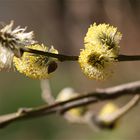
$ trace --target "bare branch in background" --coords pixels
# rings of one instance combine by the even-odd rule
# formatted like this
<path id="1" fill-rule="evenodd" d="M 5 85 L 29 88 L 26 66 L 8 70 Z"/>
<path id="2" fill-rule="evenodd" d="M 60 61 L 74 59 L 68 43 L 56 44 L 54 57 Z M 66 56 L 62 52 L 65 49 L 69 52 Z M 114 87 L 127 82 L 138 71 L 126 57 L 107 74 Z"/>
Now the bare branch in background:
<path id="1" fill-rule="evenodd" d="M 128 103 L 123 106 L 119 108 L 114 112 L 103 116 L 103 117 L 100 118 L 100 115 L 98 116 L 99 115 L 91 117 L 92 120 L 90 121 L 89 119 L 89 122 L 92 122 L 92 125 L 96 126 L 94 125 L 96 125 L 101 128 L 111 129 L 115 127 L 117 122 L 121 117 L 125 115 L 137 105 L 140 100 L 140 95 L 136 94 Z"/>
<path id="2" fill-rule="evenodd" d="M 62 114 L 72 108 L 80 106 L 88 105 L 92 103 L 95 103 L 100 102 L 105 100 L 109 100 L 116 99 L 123 96 L 130 95 L 137 95 L 130 103 L 126 108 L 133 107 L 133 102 L 135 106 L 135 100 L 137 104 L 138 100 L 139 100 L 138 94 L 140 94 L 140 81 L 136 81 L 138 82 L 134 82 L 126 84 L 125 84 L 118 86 L 105 89 L 98 89 L 97 91 L 84 95 L 65 101 L 57 103 L 55 103 L 52 105 L 47 105 L 41 106 L 34 108 L 29 108 L 21 109 L 18 111 L 14 113 L 3 115 L 0 116 L 0 127 L 2 128 L 8 125 L 12 122 L 18 121 L 19 120 L 23 120 L 33 118 L 41 117 L 47 115 L 54 114 L 59 113 L 57 114 Z"/>
<path id="3" fill-rule="evenodd" d="M 110 119 L 111 122 L 113 122 L 119 119 L 129 111 L 135 107 L 138 103 L 140 100 L 140 95 L 135 95 L 128 103 L 119 109 L 118 110 L 118 111 L 114 112 L 116 113 L 113 113 L 111 118 Z"/>

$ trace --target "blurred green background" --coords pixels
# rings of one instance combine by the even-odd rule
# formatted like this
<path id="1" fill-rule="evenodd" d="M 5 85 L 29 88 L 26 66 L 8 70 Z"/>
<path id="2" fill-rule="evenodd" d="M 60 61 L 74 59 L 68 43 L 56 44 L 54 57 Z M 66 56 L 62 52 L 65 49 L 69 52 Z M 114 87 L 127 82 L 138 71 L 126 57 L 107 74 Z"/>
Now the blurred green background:
<path id="1" fill-rule="evenodd" d="M 35 34 L 36 40 L 49 46 L 53 45 L 62 53 L 70 55 L 78 55 L 81 48 L 83 48 L 83 39 L 90 24 L 95 22 L 100 23 L 109 23 L 117 27 L 123 34 L 123 38 L 121 42 L 121 53 L 126 54 L 140 54 L 140 25 L 140 0 L 0 0 L 0 22 L 9 23 L 11 19 L 15 21 L 15 26 L 20 25 L 23 27 L 28 26 L 28 31 L 34 30 Z M 0 140 L 126 140 L 136 140 L 140 139 L 140 135 L 139 114 L 140 116 L 139 105 L 128 114 L 121 120 L 120 124 L 114 131 L 104 131 L 96 132 L 86 125 L 81 125 L 71 124 L 59 116 L 53 115 L 31 120 L 18 122 L 12 124 L 5 128 L 0 130 Z M 58 64 L 60 65 L 50 81 L 53 94 L 55 97 L 61 89 L 67 86 L 71 86 L 81 93 L 85 93 L 93 91 L 96 88 L 100 88 L 114 86 L 120 84 L 138 80 L 140 79 L 140 69 L 139 62 L 123 62 L 116 65 L 113 77 L 107 81 L 99 82 L 87 79 L 80 70 L 79 65 L 75 62 L 66 62 Z M 0 114 L 4 114 L 16 111 L 20 107 L 35 107 L 44 103 L 41 97 L 40 83 L 36 80 L 32 80 L 16 72 L 0 72 Z M 118 104 L 126 101 L 127 98 L 117 101 Z"/>

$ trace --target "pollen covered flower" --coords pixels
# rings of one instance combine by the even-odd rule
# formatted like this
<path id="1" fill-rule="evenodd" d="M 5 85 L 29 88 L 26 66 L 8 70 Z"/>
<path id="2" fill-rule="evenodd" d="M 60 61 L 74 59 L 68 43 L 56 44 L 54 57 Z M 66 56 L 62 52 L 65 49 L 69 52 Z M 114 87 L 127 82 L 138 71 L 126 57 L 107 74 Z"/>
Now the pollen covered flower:
<path id="1" fill-rule="evenodd" d="M 81 68 L 85 75 L 89 77 L 90 79 L 101 80 L 108 78 L 112 73 L 112 70 L 110 66 L 112 63 L 116 61 L 113 57 L 109 57 L 109 55 L 108 54 L 101 51 L 101 52 L 96 51 L 96 49 L 95 48 L 97 47 L 98 49 L 98 46 L 96 46 L 95 47 L 91 48 L 87 48 L 82 50 L 79 57 L 79 61 Z"/>
<path id="2" fill-rule="evenodd" d="M 11 21 L 10 24 L 9 24 L 5 26 L 1 29 L 0 30 L 0 70 L 6 69 L 10 69 L 13 61 L 13 57 L 14 55 L 20 57 L 21 55 L 20 48 L 26 45 L 30 45 L 35 43 L 36 41 L 33 40 L 33 32 L 25 32 L 26 30 L 26 28 L 20 28 L 20 26 L 16 27 L 18 28 L 13 29 L 13 21 Z"/>
<path id="3" fill-rule="evenodd" d="M 91 25 L 84 39 L 85 44 L 85 48 L 90 46 L 91 47 L 95 47 L 96 45 L 101 48 L 98 49 L 111 50 L 109 51 L 115 55 L 118 55 L 119 51 L 119 44 L 122 37 L 122 34 L 119 32 L 118 32 L 116 27 L 111 26 L 108 24 L 102 24 L 96 25 L 96 23 L 92 24 L 94 25 Z"/>
<path id="4" fill-rule="evenodd" d="M 0 30 L 0 43 L 3 47 L 8 48 L 10 48 L 12 50 L 17 49 L 21 46 L 30 45 L 35 43 L 36 41 L 33 40 L 34 35 L 32 31 L 30 32 L 24 32 L 26 31 L 26 27 L 24 28 L 20 28 L 20 26 L 19 26 L 14 29 L 13 30 L 13 26 L 14 22 L 12 21 L 11 20 L 10 24 L 7 25 Z"/>
<path id="5" fill-rule="evenodd" d="M 50 57 L 36 54 L 33 54 L 28 52 L 24 52 L 22 56 L 22 57 L 19 58 L 15 56 L 14 57 L 13 61 L 16 68 L 19 72 L 24 74 L 29 77 L 35 79 L 44 79 L 49 78 L 50 74 L 55 71 L 57 67 L 57 62 L 56 64 L 57 59 L 55 58 Z M 59 52 L 52 47 L 50 49 L 47 47 L 43 45 L 35 44 L 36 45 L 25 46 L 28 48 L 42 51 L 47 52 L 56 53 L 56 54 Z"/>
<path id="6" fill-rule="evenodd" d="M 10 50 L 7 51 L 7 49 L 3 47 L 0 46 L 0 71 L 5 71 L 10 70 L 11 66 L 12 66 L 12 62 L 11 62 L 13 59 L 14 53 Z"/>
<path id="7" fill-rule="evenodd" d="M 113 62 L 117 61 L 117 58 L 119 54 L 119 43 L 121 39 L 122 36 L 120 32 L 117 31 L 117 28 L 114 27 L 109 25 L 110 24 L 102 24 L 96 25 L 96 23 L 92 24 L 88 30 L 88 31 L 84 40 L 85 45 L 85 49 L 84 49 L 80 52 L 79 61 L 82 71 L 83 69 L 84 74 L 88 76 L 89 78 L 98 80 L 102 80 L 107 78 L 112 74 L 112 70 L 110 66 L 111 64 L 112 66 Z"/>

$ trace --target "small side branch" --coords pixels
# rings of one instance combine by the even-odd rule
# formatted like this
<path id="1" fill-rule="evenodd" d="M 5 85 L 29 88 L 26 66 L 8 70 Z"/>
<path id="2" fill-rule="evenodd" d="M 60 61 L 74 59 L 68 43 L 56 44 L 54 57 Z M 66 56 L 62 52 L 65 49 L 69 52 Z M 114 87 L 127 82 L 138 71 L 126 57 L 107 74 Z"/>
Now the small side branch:
<path id="1" fill-rule="evenodd" d="M 140 95 L 134 95 L 134 97 L 126 104 L 120 108 L 115 112 L 111 114 L 105 118 L 104 117 L 104 121 L 110 123 L 108 124 L 113 124 L 114 123 L 127 113 L 131 110 L 139 103 L 140 99 Z M 99 120 L 98 121 L 99 123 Z M 100 124 L 101 126 L 101 123 Z"/>
<path id="2" fill-rule="evenodd" d="M 50 104 L 52 104 L 56 101 L 55 100 L 51 92 L 49 81 L 48 79 L 44 79 L 40 81 L 41 89 L 42 93 L 41 96 L 42 94 L 42 98 L 46 103 Z"/>
<path id="3" fill-rule="evenodd" d="M 118 120 L 120 118 L 130 111 L 132 109 L 139 103 L 140 99 L 140 95 L 135 95 L 127 104 L 122 107 L 115 113 L 114 114 L 113 118 L 112 116 L 112 121 Z"/>
<path id="4" fill-rule="evenodd" d="M 8 125 L 13 122 L 20 120 L 34 118 L 41 117 L 47 115 L 59 113 L 63 113 L 66 111 L 75 107 L 87 105 L 93 103 L 101 102 L 102 101 L 106 100 L 115 99 L 124 96 L 129 95 L 133 95 L 140 94 L 140 81 L 135 82 L 126 84 L 125 84 L 118 86 L 105 89 L 100 89 L 94 92 L 84 95 L 78 97 L 65 101 L 57 103 L 55 103 L 52 105 L 47 105 L 41 106 L 34 108 L 29 108 L 21 109 L 14 113 L 3 115 L 0 116 L 0 128 L 2 128 Z"/>

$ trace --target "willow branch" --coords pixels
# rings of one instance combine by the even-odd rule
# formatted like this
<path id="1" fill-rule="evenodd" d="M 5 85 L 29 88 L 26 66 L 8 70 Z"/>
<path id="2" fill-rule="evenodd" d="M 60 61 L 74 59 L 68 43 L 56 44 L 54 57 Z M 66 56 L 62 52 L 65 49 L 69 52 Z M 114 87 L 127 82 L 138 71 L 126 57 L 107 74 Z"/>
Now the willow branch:
<path id="1" fill-rule="evenodd" d="M 20 120 L 34 118 L 41 117 L 47 115 L 59 113 L 60 114 L 65 112 L 66 111 L 75 107 L 87 105 L 94 103 L 100 102 L 106 100 L 116 99 L 123 96 L 129 95 L 133 95 L 140 94 L 140 81 L 135 82 L 121 85 L 119 86 L 103 89 L 99 89 L 94 92 L 71 99 L 66 101 L 55 103 L 52 105 L 47 105 L 41 106 L 34 108 L 27 108 L 18 110 L 17 112 L 4 115 L 1 115 L 0 118 L 0 128 L 4 127 L 8 125 L 12 122 L 14 122 Z"/>
<path id="2" fill-rule="evenodd" d="M 140 55 L 119 55 L 117 59 L 119 60 L 117 61 L 140 61 Z"/>
<path id="3" fill-rule="evenodd" d="M 56 54 L 48 52 L 46 52 L 38 50 L 28 48 L 22 47 L 24 48 L 20 48 L 22 52 L 27 52 L 36 54 L 41 55 L 47 56 L 50 57 L 56 58 L 60 61 L 62 62 L 63 61 L 77 61 L 78 60 L 78 56 L 70 56 L 62 54 Z"/>
<path id="4" fill-rule="evenodd" d="M 77 61 L 79 56 L 72 56 L 61 54 L 55 54 L 50 52 L 46 52 L 38 50 L 28 48 L 22 47 L 24 48 L 20 48 L 21 52 L 27 52 L 36 54 L 41 55 L 47 56 L 50 57 L 56 58 L 60 61 L 62 62 L 65 61 Z M 140 61 L 140 55 L 121 55 L 121 54 L 117 57 L 119 58 L 116 58 L 119 62 L 124 61 Z"/>

